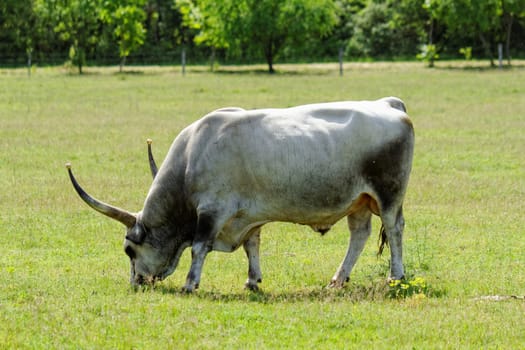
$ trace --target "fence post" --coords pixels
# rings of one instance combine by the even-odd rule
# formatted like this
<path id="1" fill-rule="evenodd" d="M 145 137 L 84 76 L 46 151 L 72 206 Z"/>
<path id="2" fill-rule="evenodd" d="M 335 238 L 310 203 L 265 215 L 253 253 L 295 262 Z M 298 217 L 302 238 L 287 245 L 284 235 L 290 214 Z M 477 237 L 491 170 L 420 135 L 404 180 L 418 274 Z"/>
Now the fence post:
<path id="1" fill-rule="evenodd" d="M 343 76 L 343 59 L 344 51 L 342 46 L 340 47 L 339 48 L 339 75 L 342 76 Z"/>
<path id="2" fill-rule="evenodd" d="M 502 43 L 498 43 L 498 59 L 499 69 L 502 69 L 503 67 L 502 61 L 503 59 L 503 45 Z"/>
<path id="3" fill-rule="evenodd" d="M 27 51 L 27 56 L 28 58 L 27 63 L 28 73 L 28 77 L 31 77 L 31 73 L 32 59 L 32 51 L 33 50 L 29 49 Z"/>

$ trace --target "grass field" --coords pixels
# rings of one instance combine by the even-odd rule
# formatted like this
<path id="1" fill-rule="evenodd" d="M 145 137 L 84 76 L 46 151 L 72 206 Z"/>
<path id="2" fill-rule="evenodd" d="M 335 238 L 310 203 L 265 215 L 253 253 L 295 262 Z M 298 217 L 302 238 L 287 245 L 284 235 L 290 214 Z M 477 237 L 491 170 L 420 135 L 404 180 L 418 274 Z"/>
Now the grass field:
<path id="1" fill-rule="evenodd" d="M 516 68 L 501 71 L 464 67 L 424 68 L 422 64 L 387 64 L 347 65 L 344 77 L 337 76 L 337 66 L 282 66 L 280 74 L 268 76 L 250 68 L 240 69 L 226 68 L 214 75 L 194 66 L 182 77 L 178 68 L 138 68 L 127 74 L 116 74 L 117 69 L 88 69 L 85 76 L 69 75 L 58 68 L 37 68 L 29 79 L 25 70 L 0 70 L 0 317 L 0 348 L 26 349 L 72 348 L 77 349 L 286 348 L 505 349 L 523 348 L 525 343 L 525 130 L 525 62 L 516 62 Z M 152 288 L 134 292 L 128 284 L 129 263 L 122 249 L 124 227 L 88 208 L 77 196 L 68 179 L 64 164 L 71 160 L 78 180 L 94 196 L 133 211 L 139 211 L 151 182 L 145 140 L 152 137 L 155 155 L 160 163 L 179 130 L 211 110 L 224 106 L 257 107 L 282 107 L 315 102 L 354 99 L 374 99 L 391 95 L 404 99 L 416 129 L 416 146 L 413 170 L 405 204 L 405 267 L 409 277 L 424 279 L 428 288 L 422 293 L 403 298 L 389 298 L 392 291 L 386 282 L 389 254 L 376 258 L 379 221 L 374 219 L 373 234 L 353 272 L 351 281 L 342 291 L 325 288 L 347 250 L 348 236 L 345 222 L 338 223 L 324 238 L 303 226 L 278 223 L 264 226 L 260 256 L 264 278 L 260 294 L 242 290 L 248 266 L 242 249 L 232 254 L 211 253 L 206 260 L 200 288 L 193 296 L 180 293 L 191 258 L 187 251 L 174 275 Z"/>

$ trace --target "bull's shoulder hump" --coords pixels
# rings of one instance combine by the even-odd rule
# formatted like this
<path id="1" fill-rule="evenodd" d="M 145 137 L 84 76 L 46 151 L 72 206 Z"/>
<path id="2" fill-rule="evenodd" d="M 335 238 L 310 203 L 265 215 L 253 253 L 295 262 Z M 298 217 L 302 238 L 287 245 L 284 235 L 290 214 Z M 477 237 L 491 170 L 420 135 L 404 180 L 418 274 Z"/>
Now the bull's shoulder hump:
<path id="1" fill-rule="evenodd" d="M 242 126 L 248 124 L 252 124 L 263 118 L 267 114 L 262 110 L 245 110 L 241 108 L 234 107 L 230 107 L 221 109 L 211 112 L 196 122 L 198 128 L 207 127 L 212 130 L 219 131 L 219 130 L 224 131 L 230 128 Z"/>

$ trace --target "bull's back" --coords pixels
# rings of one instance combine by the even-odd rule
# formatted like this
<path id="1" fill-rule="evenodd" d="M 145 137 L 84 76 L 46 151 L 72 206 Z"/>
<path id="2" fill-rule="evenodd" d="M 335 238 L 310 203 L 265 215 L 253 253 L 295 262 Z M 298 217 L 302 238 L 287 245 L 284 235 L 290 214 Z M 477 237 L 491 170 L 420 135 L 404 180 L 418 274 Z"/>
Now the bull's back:
<path id="1" fill-rule="evenodd" d="M 298 212 L 304 211 L 337 210 L 346 206 L 368 186 L 365 171 L 367 162 L 381 161 L 376 156 L 385 153 L 383 147 L 389 147 L 392 154 L 396 153 L 395 147 L 404 148 L 405 139 L 411 137 L 407 130 L 410 123 L 405 113 L 385 105 L 335 103 L 300 107 L 287 109 L 240 111 L 233 113 L 212 115 L 195 135 L 201 141 L 196 143 L 202 151 L 191 161 L 192 177 L 197 192 L 217 192 L 217 197 L 232 194 L 249 201 L 269 203 L 276 208 L 297 208 Z"/>

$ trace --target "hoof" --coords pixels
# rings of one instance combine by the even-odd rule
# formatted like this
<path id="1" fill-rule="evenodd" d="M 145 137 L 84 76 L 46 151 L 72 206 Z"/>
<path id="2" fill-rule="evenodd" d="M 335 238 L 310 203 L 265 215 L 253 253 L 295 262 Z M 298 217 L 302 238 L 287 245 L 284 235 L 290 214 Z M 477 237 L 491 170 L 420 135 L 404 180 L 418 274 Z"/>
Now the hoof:
<path id="1" fill-rule="evenodd" d="M 255 283 L 251 281 L 248 280 L 244 285 L 244 288 L 248 290 L 256 292 L 260 290 L 259 289 L 258 283 L 261 283 L 262 281 L 262 279 L 257 279 L 257 281 Z"/>
<path id="2" fill-rule="evenodd" d="M 248 290 L 252 291 L 253 292 L 258 292 L 259 290 L 259 288 L 257 284 L 253 285 L 255 284 L 250 284 L 246 283 L 244 286 L 245 289 Z"/>
<path id="3" fill-rule="evenodd" d="M 181 291 L 182 293 L 189 294 L 193 293 L 193 289 L 189 287 L 185 286 L 181 289 Z"/>
<path id="4" fill-rule="evenodd" d="M 334 280 L 329 283 L 328 288 L 339 289 L 343 287 L 343 283 L 341 283 L 337 281 Z"/>
<path id="5" fill-rule="evenodd" d="M 328 288 L 343 288 L 345 283 L 348 282 L 349 282 L 350 278 L 348 276 L 344 281 L 338 280 L 337 279 L 333 279 L 328 286 Z"/>
<path id="6" fill-rule="evenodd" d="M 186 285 L 182 288 L 182 292 L 185 293 L 189 294 L 193 292 L 198 289 L 199 285 L 197 284 L 193 285 L 195 286 L 190 285 Z"/>
<path id="7" fill-rule="evenodd" d="M 388 277 L 387 282 L 389 284 L 393 282 L 394 281 L 400 281 L 405 280 L 405 276 L 404 275 L 399 278 L 397 278 L 390 276 Z"/>

